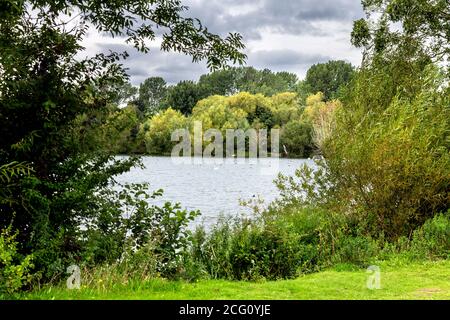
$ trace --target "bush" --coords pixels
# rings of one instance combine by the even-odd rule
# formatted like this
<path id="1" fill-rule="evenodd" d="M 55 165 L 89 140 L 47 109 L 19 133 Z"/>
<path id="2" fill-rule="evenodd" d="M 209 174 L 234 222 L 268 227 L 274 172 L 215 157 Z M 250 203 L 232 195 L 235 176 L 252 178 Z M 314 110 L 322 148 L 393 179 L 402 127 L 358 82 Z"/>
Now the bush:
<path id="1" fill-rule="evenodd" d="M 222 278 L 238 280 L 247 280 L 293 278 L 300 274 L 316 271 L 329 264 L 327 262 L 334 250 L 327 250 L 333 246 L 336 236 L 341 229 L 340 222 L 326 212 L 322 210 L 290 207 L 281 209 L 275 207 L 263 213 L 261 217 L 251 220 L 242 218 L 233 220 L 221 220 L 208 234 L 201 228 L 195 233 L 192 251 L 192 258 L 203 271 L 199 273 L 212 278 Z"/>
<path id="2" fill-rule="evenodd" d="M 33 267 L 32 261 L 34 256 L 30 255 L 23 257 L 18 253 L 18 251 L 16 239 L 17 233 L 13 233 L 10 225 L 8 228 L 1 230 L 0 237 L 0 295 L 5 293 L 12 294 L 20 289 L 31 281 L 31 274 L 30 272 Z"/>
<path id="3" fill-rule="evenodd" d="M 423 226 L 414 231 L 411 246 L 412 251 L 423 258 L 439 258 L 446 259 L 450 258 L 450 210 L 445 214 L 439 214 L 425 222 Z"/>
<path id="4" fill-rule="evenodd" d="M 450 115 L 448 87 L 443 75 L 435 68 L 429 68 L 421 79 L 421 90 L 410 100 L 406 97 L 397 96 L 383 109 L 362 111 L 364 99 L 341 109 L 337 113 L 337 127 L 332 136 L 324 143 L 323 152 L 326 160 L 318 162 L 315 169 L 304 167 L 297 171 L 294 177 L 280 177 L 277 183 L 282 193 L 282 201 L 286 203 L 292 202 L 324 207 L 329 210 L 343 214 L 353 221 L 368 234 L 376 238 L 382 235 L 392 240 L 409 235 L 437 212 L 445 211 L 449 208 L 450 160 L 448 141 Z"/>
<path id="5" fill-rule="evenodd" d="M 429 220 L 421 227 L 414 231 L 412 238 L 402 237 L 395 241 L 389 241 L 381 235 L 376 240 L 366 233 L 365 228 L 351 217 L 346 217 L 341 214 L 300 204 L 284 204 L 274 203 L 267 209 L 252 219 L 244 218 L 226 219 L 222 217 L 216 225 L 208 232 L 199 227 L 194 234 L 188 261 L 184 261 L 185 277 L 192 280 L 200 277 L 236 280 L 248 280 L 293 278 L 301 274 L 313 272 L 336 266 L 351 269 L 364 268 L 377 261 L 401 258 L 407 261 L 420 259 L 439 258 L 448 258 L 450 253 L 450 219 L 448 214 L 440 214 Z"/>
<path id="6" fill-rule="evenodd" d="M 83 268 L 91 268 L 107 264 L 114 265 L 133 254 L 143 255 L 141 249 L 150 253 L 148 258 L 156 261 L 156 272 L 164 277 L 172 277 L 177 273 L 182 261 L 181 252 L 185 251 L 190 242 L 191 232 L 187 229 L 188 225 L 199 213 L 195 211 L 190 212 L 181 209 L 179 204 L 165 203 L 159 206 L 151 202 L 162 195 L 162 189 L 150 193 L 148 184 L 131 184 L 129 185 L 111 185 L 104 189 L 98 190 L 92 205 L 86 209 L 86 218 L 80 221 L 73 235 L 66 230 L 62 228 L 40 248 L 34 251 L 35 264 L 43 281 L 58 280 L 64 275 L 68 266 L 75 264 Z"/>
<path id="7" fill-rule="evenodd" d="M 139 135 L 139 139 L 143 139 L 145 141 L 146 149 L 149 154 L 169 154 L 176 143 L 171 141 L 172 132 L 178 129 L 183 129 L 187 127 L 187 120 L 185 116 L 178 111 L 169 108 L 164 111 L 162 111 L 151 118 L 141 125 Z"/>
<path id="8" fill-rule="evenodd" d="M 295 156 L 299 157 L 306 158 L 310 156 L 313 150 L 312 137 L 312 127 L 308 124 L 299 120 L 290 120 L 281 131 L 280 142 L 281 146 L 286 149 L 289 156 Z"/>
<path id="9" fill-rule="evenodd" d="M 212 230 L 210 235 L 195 244 L 193 252 L 193 258 L 203 269 L 205 274 L 212 278 L 222 278 L 236 280 L 256 280 L 262 278 L 268 279 L 291 278 L 296 276 L 301 262 L 307 259 L 309 253 L 308 248 L 300 248 L 301 244 L 296 242 L 296 237 L 273 230 L 268 230 L 253 224 L 243 223 L 232 226 L 225 224 Z M 199 239 L 198 235 L 202 231 L 197 231 L 197 242 Z"/>
<path id="10" fill-rule="evenodd" d="M 178 271 L 182 260 L 181 253 L 186 251 L 190 243 L 191 233 L 188 229 L 188 224 L 200 214 L 197 210 L 189 212 L 181 209 L 180 204 L 165 203 L 161 206 L 151 204 L 151 200 L 162 195 L 162 189 L 149 194 L 147 184 L 132 184 L 124 186 L 123 190 L 117 192 L 109 190 L 105 190 L 98 195 L 99 207 L 93 208 L 92 219 L 80 233 L 82 238 L 88 240 L 80 247 L 84 248 L 81 259 L 87 265 L 92 266 L 103 263 L 115 263 L 126 256 L 142 256 L 144 251 L 152 256 L 148 258 L 156 261 L 156 272 L 165 277 L 173 277 Z"/>

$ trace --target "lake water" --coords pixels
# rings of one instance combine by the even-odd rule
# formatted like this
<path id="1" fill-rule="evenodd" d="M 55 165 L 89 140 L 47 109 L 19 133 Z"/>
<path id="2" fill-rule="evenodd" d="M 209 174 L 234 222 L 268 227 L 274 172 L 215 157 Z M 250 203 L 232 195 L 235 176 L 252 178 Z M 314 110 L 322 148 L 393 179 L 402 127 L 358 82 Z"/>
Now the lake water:
<path id="1" fill-rule="evenodd" d="M 206 226 L 214 223 L 220 214 L 231 215 L 248 214 L 251 210 L 240 205 L 240 199 L 245 200 L 261 198 L 267 203 L 273 201 L 279 194 L 273 181 L 280 172 L 286 175 L 293 175 L 296 169 L 305 163 L 312 166 L 314 160 L 306 159 L 243 159 L 231 158 L 223 159 L 222 163 L 210 163 L 214 160 L 197 158 L 184 158 L 173 159 L 169 157 L 142 157 L 145 169 L 135 168 L 116 179 L 122 183 L 150 183 L 151 189 L 155 190 L 160 188 L 164 190 L 164 195 L 155 202 L 160 204 L 166 201 L 179 202 L 183 208 L 190 210 L 200 210 L 202 214 L 198 219 L 197 223 L 203 222 Z"/>

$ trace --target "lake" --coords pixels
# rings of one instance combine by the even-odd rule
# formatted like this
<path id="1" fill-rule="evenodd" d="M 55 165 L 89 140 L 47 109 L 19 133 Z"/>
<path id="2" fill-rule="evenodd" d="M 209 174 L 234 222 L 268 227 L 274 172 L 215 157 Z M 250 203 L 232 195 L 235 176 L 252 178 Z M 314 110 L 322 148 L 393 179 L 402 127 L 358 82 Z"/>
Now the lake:
<path id="1" fill-rule="evenodd" d="M 231 158 L 217 160 L 196 158 L 178 158 L 146 156 L 142 158 L 145 169 L 135 168 L 117 178 L 119 183 L 150 183 L 151 189 L 156 190 L 160 188 L 164 190 L 164 195 L 155 203 L 160 204 L 166 201 L 179 202 L 183 208 L 190 210 L 200 210 L 202 215 L 197 219 L 197 223 L 203 222 L 207 226 L 213 224 L 220 214 L 229 215 L 248 214 L 251 210 L 245 207 L 240 206 L 239 200 L 256 199 L 260 196 L 267 204 L 280 195 L 273 181 L 280 172 L 286 175 L 293 175 L 296 169 L 305 163 L 312 166 L 314 162 L 310 159 L 253 159 Z"/>

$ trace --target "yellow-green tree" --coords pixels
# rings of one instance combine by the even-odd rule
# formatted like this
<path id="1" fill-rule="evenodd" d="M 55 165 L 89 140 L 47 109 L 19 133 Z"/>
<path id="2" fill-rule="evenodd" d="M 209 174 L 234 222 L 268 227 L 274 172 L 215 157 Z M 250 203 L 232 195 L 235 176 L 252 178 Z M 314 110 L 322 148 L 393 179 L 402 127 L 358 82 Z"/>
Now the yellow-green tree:
<path id="1" fill-rule="evenodd" d="M 178 129 L 186 128 L 188 124 L 187 119 L 181 112 L 169 108 L 164 111 L 157 114 L 142 124 L 140 130 L 139 135 L 145 142 L 147 152 L 151 154 L 165 154 L 170 153 L 172 148 L 176 142 L 172 142 L 171 139 L 172 132 Z"/>
<path id="2" fill-rule="evenodd" d="M 298 97 L 296 93 L 289 92 L 285 92 L 272 96 L 269 100 L 269 106 L 271 111 L 273 115 L 273 119 L 274 125 L 282 126 L 292 120 L 300 119 L 301 114 L 301 110 L 298 103 Z"/>
<path id="3" fill-rule="evenodd" d="M 199 101 L 193 110 L 192 117 L 192 121 L 202 121 L 203 130 L 207 130 L 213 128 L 221 130 L 224 135 L 226 129 L 247 129 L 249 125 L 247 118 L 249 111 L 253 110 L 257 107 L 250 94 L 241 94 L 232 97 L 214 96 Z M 246 102 L 244 98 L 248 98 Z"/>
<path id="4" fill-rule="evenodd" d="M 335 113 L 342 105 L 339 100 L 334 100 L 326 102 L 324 100 L 324 96 L 320 91 L 317 94 L 309 96 L 306 100 L 306 106 L 303 115 L 304 119 L 312 125 L 313 130 L 313 134 L 312 136 L 314 144 L 320 149 L 322 149 L 325 142 L 331 136 L 336 125 L 335 122 Z"/>

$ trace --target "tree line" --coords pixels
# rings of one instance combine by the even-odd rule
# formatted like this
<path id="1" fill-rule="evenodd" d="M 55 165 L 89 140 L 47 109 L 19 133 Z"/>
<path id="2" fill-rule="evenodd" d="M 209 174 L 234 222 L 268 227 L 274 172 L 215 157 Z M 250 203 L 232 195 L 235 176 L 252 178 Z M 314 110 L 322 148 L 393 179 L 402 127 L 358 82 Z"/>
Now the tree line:
<path id="1" fill-rule="evenodd" d="M 298 157 L 306 157 L 319 150 L 315 142 L 319 125 L 317 118 L 326 111 L 318 104 L 333 105 L 339 104 L 338 98 L 343 92 L 355 73 L 354 66 L 344 61 L 331 61 L 324 63 L 319 63 L 310 67 L 304 80 L 299 80 L 295 74 L 284 72 L 273 72 L 267 69 L 259 70 L 252 67 L 233 67 L 202 75 L 198 81 L 180 81 L 177 85 L 169 86 L 162 77 L 149 77 L 138 87 L 134 87 L 128 82 L 115 90 L 114 101 L 108 113 L 101 118 L 102 125 L 96 126 L 91 133 L 92 139 L 88 139 L 94 146 L 102 145 L 109 151 L 124 154 L 140 154 L 169 155 L 174 144 L 170 137 L 173 130 L 187 128 L 192 130 L 193 121 L 203 121 L 204 129 L 215 128 L 220 130 L 231 129 L 269 129 L 276 128 L 281 130 L 281 142 L 285 156 Z M 83 115 L 78 124 L 81 129 L 87 124 L 88 115 Z M 98 114 L 93 115 L 98 119 Z"/>

